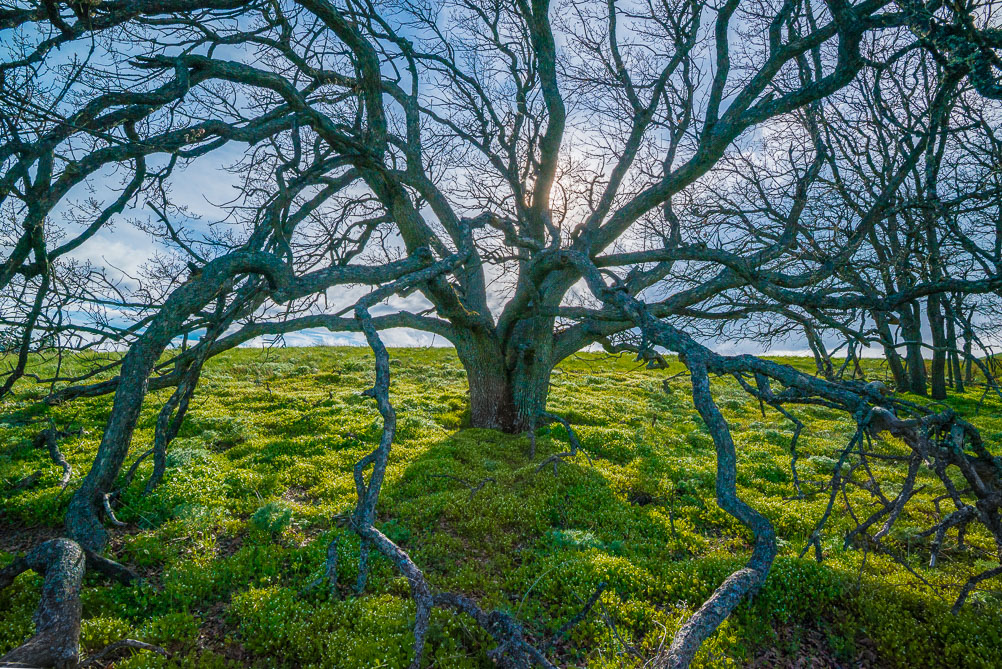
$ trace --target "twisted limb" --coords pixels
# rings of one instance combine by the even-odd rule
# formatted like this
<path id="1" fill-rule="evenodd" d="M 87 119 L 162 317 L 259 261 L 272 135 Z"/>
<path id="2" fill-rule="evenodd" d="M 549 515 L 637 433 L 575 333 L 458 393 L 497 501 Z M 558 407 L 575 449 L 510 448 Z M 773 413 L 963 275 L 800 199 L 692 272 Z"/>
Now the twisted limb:
<path id="1" fill-rule="evenodd" d="M 44 430 L 37 434 L 32 444 L 36 448 L 46 447 L 53 462 L 62 468 L 62 474 L 60 480 L 60 488 L 65 489 L 71 479 L 72 473 L 72 468 L 59 448 L 58 443 L 59 440 L 80 433 L 80 430 L 68 432 L 57 429 L 54 425 Z"/>
<path id="2" fill-rule="evenodd" d="M 356 592 L 360 595 L 366 584 L 369 549 L 374 549 L 390 560 L 407 579 L 416 608 L 414 627 L 414 654 L 410 668 L 419 669 L 423 655 L 432 611 L 436 607 L 449 609 L 469 615 L 495 639 L 497 646 L 489 654 L 492 660 L 500 666 L 515 669 L 526 669 L 534 664 L 550 669 L 554 667 L 540 651 L 527 642 L 521 627 L 510 615 L 500 611 L 486 612 L 465 596 L 454 593 L 434 593 L 423 572 L 406 552 L 375 527 L 376 509 L 396 429 L 396 414 L 389 397 L 390 371 L 389 356 L 369 312 L 369 306 L 411 283 L 442 272 L 444 268 L 433 266 L 409 277 L 369 294 L 355 306 L 355 315 L 374 355 L 376 376 L 374 386 L 362 393 L 375 400 L 383 422 L 379 446 L 356 463 L 354 470 L 357 500 L 355 510 L 343 520 L 350 530 L 357 534 L 362 542 Z M 337 569 L 337 537 L 328 548 L 326 571 L 332 590 L 336 589 Z M 371 466 L 371 472 L 366 480 L 365 473 Z"/>
<path id="3" fill-rule="evenodd" d="M 786 404 L 826 406 L 854 417 L 858 430 L 842 452 L 832 477 L 830 500 L 804 551 L 812 544 L 821 559 L 820 534 L 832 512 L 839 492 L 853 482 L 852 471 L 859 466 L 868 469 L 863 444 L 883 432 L 902 440 L 912 451 L 902 490 L 892 499 L 880 497 L 885 509 L 867 522 L 871 527 L 878 519 L 886 519 L 876 534 L 863 534 L 869 545 L 894 557 L 895 552 L 880 545 L 915 493 L 915 479 L 922 462 L 930 463 L 960 511 L 966 506 L 974 509 L 957 523 L 964 526 L 971 512 L 994 537 L 997 550 L 1002 555 L 1002 464 L 988 452 L 977 429 L 948 410 L 936 413 L 931 409 L 886 396 L 879 386 L 855 380 L 834 381 L 813 377 L 791 367 L 749 355 L 727 356 L 716 354 L 679 329 L 653 315 L 649 307 L 619 284 L 610 287 L 589 256 L 573 251 L 561 251 L 562 259 L 576 267 L 596 297 L 628 319 L 639 329 L 647 346 L 657 345 L 679 354 L 679 359 L 691 372 L 694 405 L 706 424 L 716 446 L 717 504 L 752 532 L 753 552 L 745 567 L 731 574 L 676 634 L 669 650 L 654 657 L 654 666 L 676 668 L 688 667 L 699 647 L 744 597 L 752 595 L 764 582 L 776 552 L 775 532 L 768 520 L 736 496 L 735 449 L 727 423 L 714 403 L 708 374 L 735 376 L 748 375 L 755 377 L 757 388 L 745 387 L 746 391 L 775 407 Z M 977 503 L 966 505 L 947 474 L 948 467 L 958 467 Z M 970 579 L 955 607 L 959 609 L 965 597 L 979 582 L 1002 574 L 1002 568 L 993 567 Z M 858 447 L 859 462 L 850 464 L 845 475 L 846 462 Z M 784 386 L 784 391 L 775 394 L 767 387 L 770 381 Z M 893 411 L 909 412 L 914 418 L 900 419 Z"/>
<path id="4" fill-rule="evenodd" d="M 41 544 L 0 572 L 0 589 L 9 586 L 17 576 L 30 569 L 45 575 L 39 603 L 34 616 L 36 634 L 27 641 L 0 658 L 0 663 L 63 668 L 75 667 L 78 661 L 81 612 L 80 592 L 85 569 L 86 556 L 80 545 L 70 539 L 54 539 Z"/>
<path id="5" fill-rule="evenodd" d="M 547 465 L 552 464 L 554 476 L 557 476 L 558 464 L 566 459 L 575 457 L 579 452 L 583 453 L 592 465 L 592 460 L 589 454 L 582 449 L 578 438 L 569 421 L 559 415 L 544 411 L 540 411 L 538 416 L 548 422 L 558 422 L 566 429 L 571 447 L 569 451 L 552 454 L 545 459 L 537 466 L 536 471 L 542 471 Z M 530 430 L 531 446 L 531 452 L 530 457 L 534 457 L 535 453 L 535 438 L 534 429 Z"/>
<path id="6" fill-rule="evenodd" d="M 714 441 L 717 456 L 716 493 L 718 505 L 752 531 L 754 544 L 752 554 L 745 567 L 731 574 L 683 625 L 676 634 L 667 652 L 655 658 L 655 667 L 669 669 L 681 669 L 688 667 L 702 643 L 713 633 L 744 597 L 757 591 L 764 583 L 777 552 L 775 532 L 769 520 L 738 497 L 736 487 L 736 453 L 729 426 L 713 400 L 706 364 L 695 350 L 686 355 L 686 364 L 691 373 L 694 404 L 709 429 Z"/>
<path id="7" fill-rule="evenodd" d="M 88 568 L 127 584 L 136 578 L 136 574 L 122 565 L 97 555 L 70 539 L 58 538 L 44 542 L 0 571 L 0 589 L 8 587 L 21 573 L 30 570 L 43 574 L 44 578 L 39 603 L 34 615 L 36 632 L 29 640 L 1 657 L 0 662 L 4 666 L 17 665 L 63 669 L 90 665 L 122 647 L 141 648 L 167 654 L 162 648 L 129 639 L 115 643 L 88 660 L 79 664 L 79 643 L 82 609 L 80 597 L 84 573 Z"/>

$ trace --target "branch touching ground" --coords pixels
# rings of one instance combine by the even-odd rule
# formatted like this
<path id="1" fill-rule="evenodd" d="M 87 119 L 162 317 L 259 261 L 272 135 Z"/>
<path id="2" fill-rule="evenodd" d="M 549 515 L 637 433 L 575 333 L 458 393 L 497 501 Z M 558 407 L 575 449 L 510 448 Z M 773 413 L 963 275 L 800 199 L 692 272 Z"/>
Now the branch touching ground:
<path id="1" fill-rule="evenodd" d="M 962 589 L 952 608 L 952 613 L 958 613 L 973 589 L 981 582 L 990 578 L 1002 575 L 1002 566 L 992 568 L 970 578 Z"/>
<path id="2" fill-rule="evenodd" d="M 444 478 L 456 481 L 468 488 L 470 492 L 468 501 L 472 501 L 477 494 L 489 483 L 496 483 L 496 479 L 492 477 L 487 477 L 474 484 L 470 481 L 464 478 L 446 474 L 433 474 L 429 477 L 436 478 Z"/>
<path id="3" fill-rule="evenodd" d="M 39 604 L 34 615 L 36 633 L 31 639 L 0 658 L 2 665 L 19 664 L 37 667 L 73 668 L 78 662 L 81 611 L 80 593 L 86 562 L 84 551 L 75 541 L 61 538 L 44 542 L 0 572 L 0 588 L 6 588 L 21 573 L 30 569 L 45 575 Z"/>
<path id="4" fill-rule="evenodd" d="M 582 449 L 578 437 L 568 421 L 564 418 L 558 415 L 544 411 L 540 411 L 538 416 L 548 422 L 559 422 L 566 429 L 571 447 L 569 451 L 553 454 L 546 458 L 537 466 L 536 471 L 538 472 L 545 468 L 547 464 L 552 464 L 554 475 L 557 475 L 558 468 L 558 464 L 567 458 L 572 458 L 576 456 L 578 452 L 584 453 L 590 464 L 593 464 L 590 455 Z M 532 443 L 530 456 L 534 458 L 535 450 L 535 438 L 534 429 L 530 430 L 531 444 Z"/>
<path id="5" fill-rule="evenodd" d="M 94 664 L 118 649 L 127 647 L 153 650 L 165 656 L 163 649 L 134 640 L 124 640 L 110 646 L 78 666 L 82 606 L 80 598 L 83 577 L 86 569 L 96 571 L 123 583 L 130 583 L 139 577 L 127 567 L 87 550 L 71 539 L 58 538 L 44 542 L 0 571 L 0 591 L 12 584 L 15 578 L 25 571 L 31 570 L 45 574 L 39 603 L 34 616 L 36 632 L 32 638 L 0 658 L 0 666 L 55 667 L 59 669 L 67 669 Z"/>
<path id="6" fill-rule="evenodd" d="M 81 662 L 77 665 L 77 669 L 81 669 L 92 666 L 103 666 L 106 661 L 121 650 L 127 649 L 144 650 L 154 652 L 166 658 L 168 655 L 167 651 L 162 647 L 136 640 L 130 639 L 124 639 L 110 644 L 92 656 Z"/>
<path id="7" fill-rule="evenodd" d="M 51 459 L 62 468 L 63 472 L 60 481 L 60 488 L 63 489 L 68 485 L 72 475 L 72 468 L 58 447 L 58 440 L 81 433 L 79 430 L 72 432 L 66 432 L 58 429 L 53 426 L 38 433 L 33 442 L 34 448 L 39 448 L 44 446 L 48 449 Z"/>
<path id="8" fill-rule="evenodd" d="M 355 314 L 375 358 L 376 378 L 373 387 L 363 394 L 375 399 L 383 422 L 383 428 L 379 444 L 376 449 L 361 459 L 354 467 L 357 501 L 355 509 L 346 520 L 348 526 L 362 539 L 356 592 L 361 593 L 365 586 L 368 550 L 372 547 L 391 561 L 407 579 L 416 608 L 414 627 L 414 653 L 410 669 L 420 669 L 433 607 L 448 608 L 470 615 L 494 638 L 498 645 L 488 653 L 497 666 L 526 669 L 534 664 L 550 669 L 554 667 L 540 651 L 526 641 L 520 625 L 509 615 L 501 611 L 486 612 L 465 596 L 453 593 L 434 594 L 424 574 L 408 554 L 375 527 L 376 508 L 396 429 L 396 414 L 389 397 L 390 377 L 389 357 L 367 307 L 402 287 L 397 283 L 372 292 L 356 305 Z M 337 538 L 328 547 L 326 574 L 332 590 L 336 590 Z M 436 276 L 430 268 L 414 275 Z M 486 480 L 475 487 L 471 486 L 471 497 L 485 484 Z M 367 481 L 365 475 L 370 466 L 372 470 Z"/>
<path id="9" fill-rule="evenodd" d="M 738 497 L 736 487 L 736 451 L 727 422 L 713 401 L 707 369 L 697 350 L 687 351 L 686 363 L 691 373 L 694 405 L 709 429 L 716 447 L 717 458 L 716 493 L 718 505 L 752 531 L 754 539 L 753 553 L 746 566 L 730 575 L 679 630 L 667 652 L 655 658 L 654 667 L 669 669 L 683 669 L 689 666 L 702 643 L 713 633 L 744 597 L 757 591 L 764 583 L 777 551 L 775 532 L 769 520 Z"/>

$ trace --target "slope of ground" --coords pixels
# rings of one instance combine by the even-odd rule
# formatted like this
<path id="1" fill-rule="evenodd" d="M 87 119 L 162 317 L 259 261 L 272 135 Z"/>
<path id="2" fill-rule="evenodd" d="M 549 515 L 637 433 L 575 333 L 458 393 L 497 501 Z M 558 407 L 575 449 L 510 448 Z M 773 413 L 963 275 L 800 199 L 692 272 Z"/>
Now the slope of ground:
<path id="1" fill-rule="evenodd" d="M 451 350 L 392 350 L 392 396 L 400 423 L 380 508 L 380 528 L 409 552 L 436 587 L 466 592 L 487 607 L 501 607 L 517 617 L 535 639 L 545 639 L 574 615 L 602 581 L 608 584 L 597 606 L 550 653 L 564 666 L 637 667 L 673 634 L 689 612 L 748 554 L 747 534 L 713 504 L 714 445 L 692 406 L 682 366 L 647 371 L 628 359 L 583 354 L 555 372 L 549 409 L 571 420 L 589 456 L 536 472 L 540 458 L 567 447 L 567 433 L 558 424 L 539 430 L 537 461 L 528 461 L 528 438 L 465 428 L 465 374 Z M 112 556 L 139 569 L 146 579 L 138 588 L 86 579 L 82 646 L 86 652 L 126 636 L 164 645 L 173 653 L 170 661 L 141 652 L 115 666 L 405 667 L 410 658 L 412 610 L 405 580 L 378 558 L 364 595 L 353 595 L 358 545 L 352 536 L 340 541 L 341 597 L 305 589 L 323 570 L 326 547 L 338 531 L 333 519 L 353 506 L 352 465 L 377 443 L 381 425 L 374 403 L 358 394 L 373 382 L 371 356 L 367 349 L 235 350 L 209 363 L 181 434 L 171 447 L 166 481 L 147 498 L 140 495 L 150 464 L 145 462 L 122 500 Z M 952 592 L 989 559 L 987 539 L 972 532 L 964 549 L 951 537 L 938 569 L 926 568 L 918 532 L 937 511 L 923 491 L 894 536 L 912 572 L 888 558 L 841 546 L 848 520 L 834 517 L 824 538 L 825 562 L 796 558 L 829 497 L 821 488 L 853 429 L 843 416 L 823 408 L 799 411 L 807 427 L 800 441 L 799 473 L 805 496 L 794 500 L 789 448 L 792 426 L 770 409 L 764 415 L 733 381 L 721 380 L 714 387 L 739 443 L 739 492 L 775 522 L 782 550 L 765 588 L 736 612 L 701 650 L 699 665 L 1002 667 L 1002 606 L 990 580 L 958 617 L 949 614 Z M 53 409 L 40 405 L 44 390 L 23 383 L 20 395 L 0 405 L 0 548 L 3 560 L 57 533 L 62 513 L 96 449 L 111 398 L 77 400 Z M 427 667 L 487 667 L 488 640 L 472 621 L 436 611 L 426 654 Z M 0 595 L 0 654 L 29 637 L 41 578 L 27 573 Z M 993 450 L 1002 442 L 1002 403 L 976 389 L 949 402 L 978 422 Z M 51 419 L 62 429 L 83 429 L 60 444 L 75 473 L 67 491 L 59 494 L 60 469 L 31 440 Z M 157 411 L 167 394 L 151 396 L 133 443 L 133 458 L 150 447 Z M 870 502 L 862 495 L 851 502 L 864 511 Z"/>

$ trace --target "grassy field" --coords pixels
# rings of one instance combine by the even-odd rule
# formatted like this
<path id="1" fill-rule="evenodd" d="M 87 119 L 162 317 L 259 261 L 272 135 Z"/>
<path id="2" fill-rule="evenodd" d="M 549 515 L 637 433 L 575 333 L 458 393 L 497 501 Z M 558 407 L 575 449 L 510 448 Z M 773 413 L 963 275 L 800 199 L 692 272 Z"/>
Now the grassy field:
<path id="1" fill-rule="evenodd" d="M 571 420 L 589 456 L 537 473 L 539 458 L 567 447 L 567 433 L 558 425 L 539 430 L 537 463 L 528 461 L 528 438 L 465 428 L 466 376 L 451 350 L 392 350 L 392 397 L 400 422 L 379 512 L 381 530 L 407 550 L 437 588 L 456 590 L 513 614 L 536 639 L 544 639 L 575 614 L 601 581 L 608 583 L 599 605 L 550 652 L 562 666 L 637 667 L 647 658 L 748 554 L 748 535 L 713 503 L 714 448 L 693 407 L 681 365 L 647 371 L 629 359 L 584 354 L 555 371 L 549 409 Z M 124 498 L 110 555 L 135 567 L 145 577 L 141 587 L 114 585 L 88 574 L 84 595 L 83 650 L 93 650 L 126 636 L 164 645 L 173 653 L 170 661 L 142 652 L 115 666 L 404 667 L 410 659 L 413 610 L 405 580 L 378 557 L 365 595 L 302 592 L 322 571 L 327 545 L 337 531 L 332 518 L 354 506 L 351 466 L 377 442 L 381 424 L 373 401 L 358 394 L 373 382 L 372 359 L 367 348 L 235 350 L 209 363 L 185 424 L 170 451 L 168 477 L 148 498 L 140 495 L 151 465 L 145 463 Z M 763 590 L 731 617 L 699 653 L 699 666 L 823 666 L 1002 667 L 1002 598 L 980 592 L 958 617 L 948 612 L 958 585 L 990 560 L 988 536 L 969 533 L 970 548 L 958 549 L 952 535 L 938 569 L 925 567 L 924 540 L 914 536 L 935 514 L 931 492 L 921 491 L 893 537 L 915 574 L 885 557 L 841 548 L 848 521 L 841 512 L 828 526 L 823 564 L 796 557 L 829 498 L 821 491 L 853 429 L 844 416 L 824 408 L 797 411 L 808 427 L 801 437 L 799 471 L 807 498 L 795 499 L 789 464 L 790 424 L 774 411 L 761 412 L 733 381 L 715 381 L 717 400 L 732 426 L 739 449 L 739 492 L 771 518 L 781 539 L 780 555 Z M 22 383 L 20 394 L 0 405 L 0 561 L 58 533 L 63 510 L 96 450 L 111 398 L 81 399 L 53 409 L 40 404 L 45 389 Z M 436 611 L 425 659 L 429 667 L 487 667 L 490 642 L 472 620 Z M 0 654 L 29 637 L 41 578 L 29 572 L 0 595 Z M 949 401 L 981 427 L 989 447 L 1000 453 L 1002 403 L 977 389 Z M 84 428 L 60 444 L 75 472 L 67 492 L 58 491 L 60 471 L 31 439 L 52 417 L 60 428 Z M 151 396 L 134 440 L 132 457 L 147 450 L 166 391 Z M 349 536 L 340 542 L 342 583 L 354 584 L 359 543 Z M 43 475 L 31 488 L 15 489 L 16 482 L 40 469 Z M 863 512 L 875 508 L 862 490 L 850 501 Z M 485 485 L 473 497 L 465 484 L 442 474 Z M 808 370 L 812 361 L 787 359 Z"/>

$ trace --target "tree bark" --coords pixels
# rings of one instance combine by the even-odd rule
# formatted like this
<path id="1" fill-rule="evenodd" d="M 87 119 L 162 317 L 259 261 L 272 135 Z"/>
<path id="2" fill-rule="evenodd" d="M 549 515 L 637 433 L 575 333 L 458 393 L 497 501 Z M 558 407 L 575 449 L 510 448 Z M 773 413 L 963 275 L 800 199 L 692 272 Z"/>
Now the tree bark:
<path id="1" fill-rule="evenodd" d="M 958 310 L 949 300 L 945 300 L 944 304 L 946 311 L 947 340 L 951 349 L 949 353 L 949 361 L 951 373 L 953 380 L 952 386 L 956 392 L 961 393 L 965 392 L 965 382 L 963 375 L 960 355 L 958 351 L 958 341 L 956 323 Z M 962 308 L 958 298 L 957 307 Z"/>
<path id="2" fill-rule="evenodd" d="M 908 380 L 904 365 L 899 354 L 894 346 L 894 339 L 891 327 L 886 317 L 875 313 L 873 316 L 879 333 L 883 342 L 883 348 L 888 365 L 891 372 L 896 389 L 901 390 L 908 387 Z"/>
<path id="3" fill-rule="evenodd" d="M 494 333 L 461 333 L 457 338 L 457 353 L 467 373 L 469 387 L 470 415 L 470 427 L 494 429 L 513 434 L 524 432 L 531 429 L 539 412 L 545 409 L 551 371 L 553 366 L 552 349 L 552 331 L 534 337 L 536 328 L 519 325 L 517 334 L 507 347 L 503 346 Z"/>
<path id="4" fill-rule="evenodd" d="M 747 595 L 755 593 L 765 582 L 777 552 L 775 531 L 768 519 L 738 496 L 736 485 L 737 471 L 736 466 L 737 456 L 729 425 L 717 407 L 713 399 L 706 362 L 699 350 L 688 350 L 686 364 L 690 371 L 694 406 L 708 427 L 716 448 L 716 500 L 719 507 L 752 531 L 754 544 L 752 554 L 746 566 L 731 574 L 677 631 L 667 652 L 655 658 L 653 666 L 659 669 L 685 669 L 689 666 L 702 644 L 721 624 Z"/>
<path id="5" fill-rule="evenodd" d="M 931 388 L 931 397 L 938 400 L 946 399 L 947 395 L 946 373 L 947 359 L 946 349 L 947 343 L 945 332 L 942 306 L 939 295 L 929 295 L 927 310 L 932 335 L 933 353 L 930 372 Z"/>
<path id="6" fill-rule="evenodd" d="M 10 585 L 16 576 L 30 569 L 45 575 L 41 595 L 34 617 L 37 632 L 31 639 L 0 658 L 1 665 L 68 668 L 76 666 L 78 661 L 81 611 L 80 591 L 86 566 L 85 554 L 78 544 L 68 539 L 53 539 L 42 544 L 0 572 L 0 589 Z"/>
<path id="7" fill-rule="evenodd" d="M 161 319 L 164 323 L 155 321 L 139 341 L 130 349 L 123 362 L 119 385 L 116 391 L 111 414 L 93 464 L 82 484 L 72 498 L 65 517 L 65 526 L 68 534 L 86 548 L 100 552 L 108 542 L 108 534 L 101 521 L 103 497 L 111 488 L 126 457 L 147 389 L 148 378 L 159 356 L 170 341 L 173 319 Z"/>
<path id="8" fill-rule="evenodd" d="M 808 344 L 812 351 L 815 361 L 817 374 L 831 380 L 834 376 L 834 368 L 829 354 L 822 339 L 811 324 L 805 320 L 803 323 L 803 327 Z"/>
<path id="9" fill-rule="evenodd" d="M 173 291 L 142 335 L 130 348 L 123 360 L 110 416 L 92 467 L 71 500 L 65 516 L 65 525 L 68 535 L 88 550 L 100 552 L 108 542 L 108 533 L 101 521 L 105 496 L 110 491 L 126 457 L 148 387 L 149 379 L 158 359 L 189 315 L 214 300 L 232 276 L 244 272 L 268 273 L 275 270 L 269 264 L 274 260 L 274 256 L 252 252 L 234 252 L 215 259 L 205 265 L 197 278 L 193 277 Z"/>
<path id="10" fill-rule="evenodd" d="M 973 339 L 974 337 L 972 324 L 973 314 L 973 310 L 963 321 L 964 357 L 964 379 L 966 384 L 973 384 L 974 379 L 973 372 Z M 958 313 L 963 314 L 961 305 L 958 305 Z"/>
<path id="11" fill-rule="evenodd" d="M 949 353 L 949 361 L 952 379 L 952 386 L 956 392 L 961 393 L 965 392 L 965 385 L 963 377 L 962 368 L 959 354 L 954 350 Z M 948 338 L 952 345 L 955 345 L 956 339 L 955 326 L 948 324 Z"/>
<path id="12" fill-rule="evenodd" d="M 917 304 L 905 305 L 900 314 L 902 334 L 906 342 L 906 357 L 908 365 L 908 390 L 913 393 L 923 395 L 927 393 L 926 387 L 927 379 L 925 365 L 921 350 L 922 340 L 921 325 L 919 308 Z"/>

